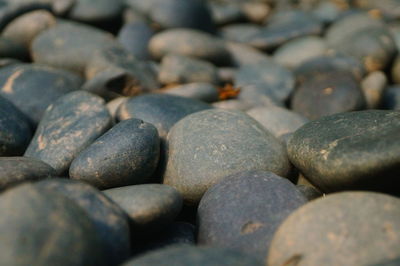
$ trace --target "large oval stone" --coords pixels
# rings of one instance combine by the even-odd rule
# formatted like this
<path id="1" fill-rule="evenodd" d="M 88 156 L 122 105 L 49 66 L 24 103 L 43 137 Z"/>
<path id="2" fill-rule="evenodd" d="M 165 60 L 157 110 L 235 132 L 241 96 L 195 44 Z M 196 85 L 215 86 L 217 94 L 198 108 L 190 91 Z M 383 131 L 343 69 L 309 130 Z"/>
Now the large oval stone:
<path id="1" fill-rule="evenodd" d="M 25 156 L 39 159 L 47 163 L 55 169 L 58 175 L 64 174 L 68 169 L 73 159 L 85 148 L 108 129 L 112 123 L 112 119 L 105 105 L 104 100 L 97 96 L 83 91 L 77 91 L 65 95 L 49 106 L 39 124 L 35 134 L 24 155 Z"/>
<path id="2" fill-rule="evenodd" d="M 145 183 L 155 170 L 158 162 L 160 150 L 160 142 L 157 130 L 153 125 L 144 122 L 138 119 L 129 119 L 120 122 L 108 131 L 83 151 L 75 158 L 70 167 L 69 174 L 72 179 L 81 180 L 89 183 L 98 188 L 103 189 L 136 184 Z"/>
<path id="3" fill-rule="evenodd" d="M 27 265 L 58 265 L 62 266 L 77 265 L 83 266 L 94 265 L 105 265 L 105 255 L 102 244 L 92 222 L 81 208 L 65 197 L 56 193 L 40 189 L 30 183 L 6 191 L 0 195 L 0 230 L 1 234 L 0 243 L 0 264 L 20 266 Z"/>
<path id="4" fill-rule="evenodd" d="M 400 157 L 400 140 L 399 136 L 400 128 L 400 113 L 396 111 L 371 110 L 331 115 L 308 123 L 294 133 L 288 144 L 288 154 L 291 161 L 312 183 L 325 192 L 337 191 L 349 189 L 359 189 L 399 191 Z"/>
<path id="5" fill-rule="evenodd" d="M 277 231 L 271 244 L 268 259 L 268 265 L 279 266 L 295 261 L 300 265 L 308 266 L 315 265 L 346 265 L 350 266 L 371 265 L 398 257 L 400 253 L 400 211 L 400 199 L 383 194 L 367 192 L 346 192 L 331 195 L 311 202 L 298 209 L 283 222 Z M 337 254 L 350 254 L 344 256 Z"/>
<path id="6" fill-rule="evenodd" d="M 200 202 L 198 210 L 198 242 L 201 244 L 218 246 L 238 250 L 257 257 L 261 260 L 264 258 L 276 229 L 285 218 L 296 209 L 307 202 L 306 198 L 303 196 L 289 180 L 280 177 L 270 172 L 262 171 L 246 171 L 234 175 L 228 176 L 208 190 L 203 197 Z"/>
<path id="7" fill-rule="evenodd" d="M 188 116 L 177 123 L 171 130 L 167 138 L 168 154 L 164 183 L 173 186 L 183 195 L 186 204 L 195 205 L 199 202 L 206 190 L 225 176 L 247 170 L 268 170 L 284 177 L 288 173 L 289 165 L 284 147 L 272 134 L 268 132 L 257 122 L 242 112 L 228 110 L 216 109 L 198 112 Z"/>

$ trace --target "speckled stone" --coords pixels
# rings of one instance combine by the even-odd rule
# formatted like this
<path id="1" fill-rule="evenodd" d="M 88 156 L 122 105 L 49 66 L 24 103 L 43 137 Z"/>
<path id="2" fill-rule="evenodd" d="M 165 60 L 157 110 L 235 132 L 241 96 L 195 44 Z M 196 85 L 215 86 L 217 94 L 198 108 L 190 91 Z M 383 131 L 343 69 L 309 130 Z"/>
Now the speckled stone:
<path id="1" fill-rule="evenodd" d="M 205 266 L 203 265 L 212 266 L 259 266 L 263 265 L 259 261 L 252 257 L 247 256 L 237 252 L 225 249 L 213 247 L 199 247 L 187 245 L 177 245 L 155 251 L 133 259 L 123 264 L 123 266 L 149 266 L 154 265 L 167 266 L 171 265 L 178 266 L 185 266 L 189 265 L 194 266 Z"/>
<path id="2" fill-rule="evenodd" d="M 157 166 L 160 150 L 160 142 L 157 130 L 152 124 L 146 123 L 138 119 L 128 119 L 117 124 L 80 153 L 72 162 L 69 171 L 70 178 L 87 182 L 98 188 L 103 189 L 145 183 L 154 172 Z"/>
<path id="3" fill-rule="evenodd" d="M 154 34 L 154 30 L 146 23 L 142 21 L 135 21 L 137 22 L 128 23 L 123 26 L 120 30 L 118 34 L 118 42 L 129 52 L 136 58 L 140 60 L 149 60 L 150 56 L 148 50 L 148 45 L 151 38 Z"/>
<path id="4" fill-rule="evenodd" d="M 225 176 L 247 170 L 268 170 L 284 177 L 288 173 L 289 165 L 283 145 L 270 133 L 266 131 L 260 124 L 244 113 L 236 111 L 216 109 L 198 112 L 188 116 L 177 123 L 171 130 L 167 137 L 168 155 L 166 169 L 163 182 L 176 188 L 182 195 L 186 204 L 191 205 L 197 205 L 206 190 Z"/>
<path id="5" fill-rule="evenodd" d="M 68 17 L 73 20 L 80 21 L 91 24 L 100 23 L 104 23 L 110 21 L 119 17 L 122 13 L 124 5 L 124 0 L 115 0 L 111 1 L 107 0 L 74 0 L 74 3 L 68 13 Z"/>
<path id="6" fill-rule="evenodd" d="M 101 30 L 87 25 L 68 21 L 70 22 L 62 22 L 51 28 L 42 32 L 34 40 L 31 47 L 31 54 L 34 62 L 45 64 L 60 68 L 83 73 L 85 67 L 95 52 L 100 49 L 107 47 L 113 47 L 119 45 L 112 35 Z"/>
<path id="7" fill-rule="evenodd" d="M 400 110 L 400 87 L 399 85 L 395 85 L 387 88 L 383 97 L 383 107 L 387 109 Z"/>
<path id="8" fill-rule="evenodd" d="M 47 163 L 55 169 L 58 175 L 64 174 L 68 169 L 73 159 L 85 148 L 108 129 L 111 125 L 112 121 L 111 117 L 106 108 L 103 100 L 99 97 L 83 91 L 77 91 L 68 94 L 62 97 L 48 107 L 42 119 L 39 124 L 35 134 L 24 155 L 25 156 L 39 159 Z"/>
<path id="9" fill-rule="evenodd" d="M 165 138 L 173 125 L 181 119 L 190 114 L 199 111 L 212 108 L 211 106 L 203 102 L 179 96 L 162 94 L 148 94 L 130 98 L 120 106 L 118 113 L 118 119 L 123 120 L 131 118 L 137 118 L 152 124 L 156 127 L 161 138 Z"/>
<path id="10" fill-rule="evenodd" d="M 198 210 L 198 244 L 210 245 L 228 248 L 240 251 L 256 257 L 262 260 L 267 252 L 274 233 L 281 222 L 291 213 L 296 209 L 307 202 L 306 198 L 303 196 L 289 180 L 282 178 L 270 172 L 262 171 L 247 171 L 225 177 L 223 180 L 212 187 L 206 192 L 200 202 Z"/>
<path id="11" fill-rule="evenodd" d="M 400 172 L 400 163 L 399 159 L 400 147 L 400 140 L 398 136 L 400 129 L 400 113 L 395 111 L 371 110 L 332 115 L 310 122 L 295 132 L 288 144 L 288 154 L 291 161 L 305 176 L 310 182 L 325 192 L 329 192 L 350 189 L 358 189 L 399 191 L 398 182 L 398 176 Z"/>
<path id="12" fill-rule="evenodd" d="M 309 120 L 301 115 L 284 108 L 278 107 L 258 107 L 250 109 L 246 113 L 257 121 L 276 137 L 279 138 L 286 134 L 291 133 L 295 131 L 309 121 Z"/>
<path id="13" fill-rule="evenodd" d="M 184 56 L 171 54 L 163 57 L 160 67 L 158 78 L 159 81 L 164 84 L 178 84 L 196 82 L 206 82 L 214 84 L 218 84 L 217 68 L 209 62 Z"/>
<path id="14" fill-rule="evenodd" d="M 305 198 L 310 201 L 318 198 L 323 196 L 323 193 L 322 193 L 314 187 L 313 186 L 303 185 L 296 185 L 297 189 L 303 194 Z"/>
<path id="15" fill-rule="evenodd" d="M 101 241 L 106 249 L 107 254 L 106 259 L 107 265 L 118 265 L 129 257 L 130 253 L 130 247 L 129 226 L 127 216 L 119 206 L 95 188 L 85 183 L 66 179 L 57 178 L 45 180 L 35 183 L 35 186 L 42 190 L 44 190 L 60 194 L 71 200 L 84 210 L 88 216 L 92 221 Z"/>
<path id="16" fill-rule="evenodd" d="M 364 109 L 365 105 L 365 98 L 359 84 L 350 72 L 333 71 L 311 75 L 301 83 L 301 84 L 295 91 L 292 97 L 291 107 L 295 111 L 310 119 L 316 119 L 324 116 L 342 112 L 345 112 Z"/>
<path id="17" fill-rule="evenodd" d="M 294 88 L 295 82 L 293 74 L 288 70 L 278 64 L 271 61 L 270 63 L 264 62 L 256 64 L 247 65 L 240 67 L 235 77 L 235 86 L 240 87 L 246 85 L 255 85 L 268 86 L 271 90 L 277 99 L 283 101 L 287 99 L 291 93 Z"/>
<path id="18" fill-rule="evenodd" d="M 48 106 L 64 95 L 68 93 L 79 89 L 82 82 L 80 77 L 72 73 L 54 68 L 41 65 L 31 64 L 14 64 L 0 69 L 0 95 L 12 102 L 28 117 L 33 124 L 38 124 Z"/>
<path id="19" fill-rule="evenodd" d="M 381 105 L 382 101 L 388 81 L 386 76 L 384 72 L 380 71 L 374 71 L 369 74 L 362 80 L 361 84 L 361 88 L 364 94 L 366 102 L 366 107 L 369 109 L 378 109 Z"/>
<path id="20" fill-rule="evenodd" d="M 159 230 L 173 221 L 180 212 L 182 205 L 182 196 L 172 187 L 160 184 L 144 184 L 115 188 L 102 191 L 119 205 L 130 217 L 132 226 L 132 230 L 139 232 L 143 230 Z"/>
<path id="21" fill-rule="evenodd" d="M 295 38 L 310 35 L 318 35 L 322 30 L 322 23 L 310 13 L 298 10 L 283 10 L 277 12 L 270 17 L 267 25 L 260 33 L 253 36 L 249 41 L 250 44 L 255 47 L 260 49 L 267 50 L 274 48 L 286 42 Z"/>
<path id="22" fill-rule="evenodd" d="M 180 96 L 194 99 L 203 101 L 208 103 L 217 101 L 219 97 L 218 88 L 214 85 L 209 83 L 199 82 L 195 82 L 177 86 L 170 89 L 164 90 L 163 93 Z"/>
<path id="23" fill-rule="evenodd" d="M 18 108 L 6 99 L 0 96 L 0 156 L 14 156 L 23 154 L 31 139 L 32 135 L 32 129 L 28 119 Z"/>
<path id="24" fill-rule="evenodd" d="M 0 264 L 20 266 L 27 265 L 77 265 L 84 266 L 105 265 L 105 255 L 102 244 L 92 222 L 83 210 L 72 201 L 59 194 L 40 189 L 31 184 L 25 184 L 8 190 L 0 195 L 0 231 L 1 235 L 0 242 L 1 251 Z"/>
<path id="25" fill-rule="evenodd" d="M 350 266 L 369 265 L 398 257 L 400 253 L 399 247 L 400 243 L 400 218 L 399 199 L 383 194 L 367 192 L 346 192 L 331 195 L 311 202 L 298 209 L 283 222 L 277 231 L 272 242 L 267 263 L 272 266 L 280 266 L 294 261 L 303 266 L 313 265 L 346 265 Z M 338 256 L 338 254 L 350 254 L 345 256 Z"/>
<path id="26" fill-rule="evenodd" d="M 327 51 L 327 46 L 324 39 L 314 36 L 307 36 L 303 37 L 297 38 L 286 43 L 278 48 L 274 53 L 273 57 L 275 61 L 284 66 L 290 68 L 296 68 L 304 62 L 318 56 L 324 55 Z"/>
<path id="27" fill-rule="evenodd" d="M 229 61 L 229 54 L 226 49 L 223 41 L 207 33 L 191 29 L 169 29 L 156 34 L 150 41 L 149 45 L 149 49 L 152 56 L 157 59 L 161 59 L 164 55 L 172 53 L 188 56 L 208 61 L 219 64 L 223 64 Z"/>
<path id="28" fill-rule="evenodd" d="M 48 178 L 56 176 L 55 170 L 47 164 L 39 160 L 31 158 L 23 157 L 0 157 L 0 190 L 4 190 L 21 183 L 29 181 L 34 181 Z"/>

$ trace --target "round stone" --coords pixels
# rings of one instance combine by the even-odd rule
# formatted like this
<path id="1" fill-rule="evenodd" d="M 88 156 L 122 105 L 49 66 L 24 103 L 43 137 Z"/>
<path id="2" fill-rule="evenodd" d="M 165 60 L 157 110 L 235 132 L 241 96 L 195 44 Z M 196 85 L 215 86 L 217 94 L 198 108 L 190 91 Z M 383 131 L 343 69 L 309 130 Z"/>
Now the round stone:
<path id="1" fill-rule="evenodd" d="M 138 119 L 128 119 L 117 124 L 80 153 L 72 162 L 69 171 L 70 178 L 87 182 L 96 187 L 102 189 L 145 183 L 149 177 L 153 174 L 157 166 L 160 152 L 160 142 L 157 130 L 153 125 L 144 122 Z"/>
<path id="2" fill-rule="evenodd" d="M 296 209 L 307 202 L 306 198 L 301 194 L 291 182 L 270 172 L 262 171 L 246 171 L 237 174 L 225 177 L 223 180 L 212 187 L 206 192 L 200 202 L 198 210 L 198 240 L 199 244 L 216 246 L 228 248 L 240 251 L 256 257 L 262 260 L 267 252 L 274 233 L 282 221 L 291 213 Z"/>
<path id="3" fill-rule="evenodd" d="M 292 97 L 291 107 L 295 111 L 310 119 L 316 119 L 326 115 L 363 109 L 365 105 L 365 101 L 364 96 L 358 82 L 355 79 L 351 73 L 347 72 L 335 71 L 315 74 L 305 79 L 295 91 Z"/>
<path id="4" fill-rule="evenodd" d="M 119 205 L 129 216 L 131 221 L 132 229 L 140 233 L 143 230 L 159 230 L 173 221 L 180 212 L 182 205 L 182 197 L 175 189 L 169 186 L 160 184 L 144 184 L 115 188 L 102 191 Z"/>
<path id="5" fill-rule="evenodd" d="M 281 224 L 272 241 L 267 264 L 273 266 L 284 265 L 294 261 L 301 265 L 324 265 L 328 266 L 339 265 L 357 266 L 362 265 L 371 265 L 400 256 L 400 218 L 399 199 L 383 194 L 367 192 L 346 192 L 331 195 L 311 202 L 300 208 L 292 214 Z M 338 254 L 349 254 L 344 256 L 338 256 Z"/>
<path id="6" fill-rule="evenodd" d="M 270 133 L 266 131 L 260 124 L 244 113 L 237 111 L 214 109 L 195 113 L 186 117 L 180 121 L 171 129 L 167 139 L 168 155 L 166 169 L 164 177 L 164 183 L 175 187 L 182 195 L 187 205 L 197 205 L 206 190 L 225 176 L 247 170 L 267 170 L 284 177 L 288 173 L 289 165 L 283 145 Z"/>
<path id="7" fill-rule="evenodd" d="M 118 18 L 122 13 L 124 5 L 124 0 L 115 0 L 111 1 L 107 0 L 75 0 L 71 8 L 68 12 L 68 16 L 70 19 L 80 21 L 91 24 L 100 23 L 104 23 L 112 20 Z"/>
<path id="8" fill-rule="evenodd" d="M 370 110 L 355 112 L 343 113 L 325 117 L 308 123 L 294 133 L 288 144 L 288 154 L 291 161 L 305 176 L 309 181 L 324 192 L 328 192 L 353 189 L 365 189 L 372 190 L 399 191 L 398 178 L 400 171 L 400 141 L 398 134 L 400 127 L 400 113 L 395 111 Z"/>

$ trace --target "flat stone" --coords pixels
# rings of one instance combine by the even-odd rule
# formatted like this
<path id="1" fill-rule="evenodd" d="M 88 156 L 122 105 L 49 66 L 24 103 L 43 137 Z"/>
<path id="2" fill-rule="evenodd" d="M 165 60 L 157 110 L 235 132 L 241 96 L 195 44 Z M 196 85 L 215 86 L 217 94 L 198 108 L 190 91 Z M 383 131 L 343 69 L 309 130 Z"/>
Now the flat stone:
<path id="1" fill-rule="evenodd" d="M 236 67 L 239 67 L 245 65 L 255 64 L 259 64 L 264 62 L 267 64 L 273 62 L 273 59 L 266 54 L 248 45 L 239 43 L 231 42 L 227 42 L 226 44 L 226 48 L 229 52 L 231 57 L 232 65 Z"/>
<path id="2" fill-rule="evenodd" d="M 369 74 L 365 77 L 361 83 L 361 88 L 364 94 L 364 95 L 366 102 L 366 107 L 369 109 L 378 109 L 381 105 L 383 97 L 388 81 L 386 76 L 384 72 L 378 71 L 374 71 Z"/>
<path id="3" fill-rule="evenodd" d="M 72 162 L 69 171 L 70 178 L 86 182 L 100 189 L 106 189 L 116 187 L 145 183 L 151 176 L 154 172 L 158 163 L 160 151 L 160 142 L 157 130 L 152 124 L 146 123 L 138 119 L 128 119 L 117 124 L 80 153 Z"/>
<path id="4" fill-rule="evenodd" d="M 299 207 L 307 202 L 306 198 L 303 196 L 289 180 L 282 178 L 270 172 L 262 171 L 246 171 L 226 177 L 220 182 L 213 186 L 205 193 L 200 202 L 198 210 L 198 242 L 202 245 L 209 245 L 222 247 L 240 251 L 256 257 L 261 260 L 264 258 L 275 231 L 283 220 L 291 213 Z"/>
<path id="5" fill-rule="evenodd" d="M 0 156 L 11 156 L 22 155 L 29 143 L 31 139 L 32 135 L 32 129 L 29 120 L 16 106 L 6 99 L 0 96 Z"/>
<path id="6" fill-rule="evenodd" d="M 247 114 L 253 118 L 261 124 L 267 130 L 272 133 L 275 137 L 279 138 L 286 134 L 291 133 L 295 131 L 309 121 L 309 120 L 301 115 L 284 108 L 278 107 L 257 107 L 251 109 L 247 111 Z"/>
<path id="7" fill-rule="evenodd" d="M 129 215 L 132 226 L 132 230 L 140 232 L 143 230 L 158 230 L 171 223 L 180 212 L 182 205 L 182 198 L 178 192 L 173 188 L 169 186 L 160 184 L 145 184 L 141 185 L 128 186 L 110 189 L 103 191 L 104 193 L 114 201 Z"/>
<path id="8" fill-rule="evenodd" d="M 127 216 L 119 206 L 95 188 L 85 183 L 74 181 L 69 179 L 54 178 L 35 183 L 35 186 L 42 190 L 60 194 L 72 201 L 84 210 L 88 216 L 92 221 L 102 243 L 107 251 L 106 265 L 118 265 L 129 257 L 130 253 L 130 247 L 129 226 Z"/>
<path id="9" fill-rule="evenodd" d="M 256 24 L 248 23 L 240 23 L 236 24 L 230 24 L 220 29 L 220 34 L 224 39 L 235 42 L 241 43 L 245 43 L 254 35 L 260 32 L 262 28 L 262 27 Z"/>
<path id="10" fill-rule="evenodd" d="M 226 49 L 223 41 L 207 33 L 191 29 L 169 29 L 156 34 L 150 41 L 149 48 L 151 55 L 156 59 L 160 59 L 167 54 L 171 54 L 172 53 L 204 60 L 219 64 L 226 64 L 229 60 L 229 54 Z"/>
<path id="11" fill-rule="evenodd" d="M 124 0 L 116 0 L 112 1 L 106 0 L 74 0 L 74 3 L 68 13 L 68 17 L 73 20 L 79 21 L 92 24 L 108 22 L 119 17 L 122 13 L 124 5 Z"/>
<path id="12" fill-rule="evenodd" d="M 217 109 L 202 111 L 189 115 L 174 125 L 168 135 L 167 141 L 168 153 L 166 169 L 163 182 L 176 188 L 182 195 L 187 205 L 197 205 L 203 195 L 209 187 L 218 182 L 225 176 L 247 170 L 268 170 L 284 177 L 288 173 L 289 165 L 283 145 L 270 133 L 254 120 L 244 113 L 237 111 Z"/>
<path id="13" fill-rule="evenodd" d="M 72 201 L 63 196 L 53 192 L 41 189 L 31 184 L 25 184 L 6 191 L 0 195 L 0 231 L 2 236 L 0 240 L 1 253 L 0 264 L 20 266 L 25 265 L 78 265 L 82 266 L 95 265 L 105 265 L 105 255 L 103 247 L 93 223 L 83 210 Z"/>
<path id="14" fill-rule="evenodd" d="M 35 181 L 52 177 L 56 176 L 56 172 L 52 167 L 45 163 L 39 160 L 31 158 L 23 157 L 0 157 L 0 190 L 4 190 L 21 183 L 31 181 Z"/>
<path id="15" fill-rule="evenodd" d="M 31 55 L 34 62 L 45 64 L 56 67 L 73 71 L 80 73 L 83 73 L 86 66 L 96 51 L 108 47 L 114 47 L 119 45 L 112 35 L 104 31 L 87 25 L 74 22 L 62 22 L 38 35 L 34 40 L 31 47 Z"/>
<path id="16" fill-rule="evenodd" d="M 163 57 L 160 67 L 158 78 L 159 81 L 164 84 L 172 84 L 176 83 L 178 84 L 196 82 L 206 82 L 214 84 L 218 84 L 218 80 L 217 69 L 214 65 L 206 61 L 201 60 L 179 55 L 170 54 Z"/>
<path id="17" fill-rule="evenodd" d="M 24 156 L 31 157 L 42 160 L 54 168 L 59 176 L 63 174 L 68 170 L 71 163 L 76 156 L 109 128 L 112 122 L 111 117 L 106 108 L 103 100 L 99 97 L 83 91 L 77 91 L 68 94 L 62 97 L 48 107 L 42 119 L 39 124 L 35 134 L 24 155 Z"/>
<path id="18" fill-rule="evenodd" d="M 130 98 L 120 106 L 118 113 L 118 119 L 123 120 L 131 118 L 137 118 L 152 124 L 156 127 L 161 138 L 165 139 L 169 131 L 174 124 L 186 116 L 192 113 L 212 108 L 211 106 L 203 102 L 183 97 L 173 95 L 161 94 L 148 94 Z"/>
<path id="19" fill-rule="evenodd" d="M 383 107 L 387 109 L 398 110 L 400 110 L 400 86 L 396 85 L 395 85 L 387 88 L 383 97 Z"/>
<path id="20" fill-rule="evenodd" d="M 282 223 L 274 236 L 266 263 L 272 266 L 278 266 L 294 261 L 303 265 L 346 265 L 350 266 L 369 265 L 398 257 L 400 253 L 399 247 L 400 243 L 400 212 L 399 207 L 400 199 L 383 194 L 367 192 L 346 192 L 331 195 L 308 203 L 294 212 Z M 340 256 L 336 254 L 351 254 L 351 256 Z"/>
<path id="21" fill-rule="evenodd" d="M 137 266 L 154 265 L 167 266 L 171 265 L 178 266 L 184 266 L 188 265 L 195 266 L 202 266 L 206 265 L 211 266 L 260 266 L 262 264 L 254 258 L 242 254 L 231 250 L 213 247 L 201 247 L 186 245 L 177 245 L 158 250 L 133 259 L 123 264 L 123 266 Z"/>
<path id="22" fill-rule="evenodd" d="M 400 145 L 398 134 L 400 127 L 400 113 L 395 111 L 370 110 L 332 115 L 308 123 L 294 133 L 288 144 L 288 154 L 291 161 L 305 176 L 309 181 L 324 192 L 328 192 L 353 189 L 359 190 L 364 189 L 377 191 L 381 190 L 390 191 L 398 191 L 398 176 L 400 171 L 399 160 Z"/>
<path id="23" fill-rule="evenodd" d="M 215 85 L 209 83 L 199 82 L 193 82 L 195 83 L 190 83 L 182 85 L 177 86 L 163 91 L 164 93 L 174 95 L 190 98 L 210 103 L 210 102 L 214 102 L 218 100 L 219 96 L 218 90 Z"/>
<path id="24" fill-rule="evenodd" d="M 363 109 L 365 105 L 365 101 L 363 93 L 357 81 L 351 73 L 339 71 L 330 72 L 315 74 L 303 81 L 293 94 L 292 99 L 291 106 L 293 110 L 310 119 L 316 119 L 326 115 Z"/>
<path id="25" fill-rule="evenodd" d="M 142 21 L 138 21 L 136 22 L 128 23 L 123 26 L 120 30 L 118 34 L 118 41 L 122 46 L 136 58 L 140 60 L 150 60 L 150 55 L 148 51 L 148 45 L 151 38 L 154 34 L 154 30 L 146 23 Z"/>
<path id="26" fill-rule="evenodd" d="M 50 67 L 34 64 L 14 64 L 0 69 L 0 95 L 7 99 L 17 106 L 30 120 L 35 126 L 41 120 L 47 107 L 65 94 L 79 89 L 82 83 L 82 79 L 78 76 L 70 72 Z"/>

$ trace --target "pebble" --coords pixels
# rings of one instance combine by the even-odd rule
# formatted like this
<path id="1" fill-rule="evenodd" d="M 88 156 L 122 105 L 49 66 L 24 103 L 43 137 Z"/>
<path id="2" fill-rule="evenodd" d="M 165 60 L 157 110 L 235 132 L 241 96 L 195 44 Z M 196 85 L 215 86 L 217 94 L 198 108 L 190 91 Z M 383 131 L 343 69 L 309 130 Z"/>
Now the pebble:
<path id="1" fill-rule="evenodd" d="M 133 259 L 123 264 L 123 266 L 139 266 L 154 265 L 167 266 L 171 265 L 178 266 L 184 266 L 188 265 L 195 266 L 202 266 L 206 265 L 211 266 L 261 266 L 262 264 L 257 260 L 250 256 L 247 256 L 232 250 L 212 247 L 197 247 L 189 245 L 175 245 L 167 248 L 158 250 Z"/>
<path id="2" fill-rule="evenodd" d="M 66 179 L 54 178 L 45 180 L 35 183 L 35 186 L 41 190 L 57 193 L 67 198 L 83 209 L 92 221 L 97 232 L 100 240 L 103 244 L 107 252 L 106 265 L 118 265 L 128 258 L 130 254 L 130 247 L 129 226 L 127 216 L 119 206 L 95 188 L 85 183 Z"/>
<path id="3" fill-rule="evenodd" d="M 387 88 L 383 97 L 383 107 L 387 109 L 398 110 L 400 110 L 400 86 L 398 85 L 394 86 L 391 86 Z"/>
<path id="4" fill-rule="evenodd" d="M 359 84 L 352 74 L 340 71 L 330 72 L 314 74 L 303 81 L 293 94 L 292 99 L 291 106 L 293 110 L 312 120 L 328 115 L 357 110 L 362 110 L 365 105 L 365 99 Z"/>
<path id="5" fill-rule="evenodd" d="M 53 167 L 58 175 L 65 174 L 74 158 L 85 148 L 106 131 L 111 126 L 112 120 L 103 100 L 99 97 L 83 91 L 77 91 L 65 95 L 49 106 L 39 124 L 35 134 L 24 155 L 24 156 L 36 158 L 41 160 Z"/>
<path id="6" fill-rule="evenodd" d="M 398 192 L 397 177 L 400 171 L 399 165 L 400 143 L 398 136 L 400 129 L 400 113 L 396 111 L 369 110 L 364 111 L 344 113 L 328 116 L 308 123 L 296 131 L 289 141 L 288 146 L 288 153 L 290 160 L 306 177 L 309 181 L 324 192 L 328 192 L 354 189 L 358 190 L 365 189 L 378 191 L 380 190 Z"/>
<path id="7" fill-rule="evenodd" d="M 267 263 L 272 266 L 281 265 L 294 261 L 303 265 L 347 265 L 351 266 L 370 265 L 398 257 L 400 253 L 398 248 L 400 244 L 399 227 L 400 218 L 399 199 L 378 193 L 364 192 L 344 192 L 330 195 L 313 201 L 303 206 L 293 213 L 281 224 L 274 237 L 271 246 Z M 344 253 L 353 254 L 350 256 L 337 256 Z"/>
<path id="8" fill-rule="evenodd" d="M 245 65 L 258 64 L 262 63 L 271 64 L 272 61 L 273 63 L 273 59 L 266 54 L 248 45 L 239 43 L 231 42 L 227 42 L 226 45 L 226 49 L 229 51 L 232 63 L 233 66 L 238 67 Z"/>
<path id="9" fill-rule="evenodd" d="M 31 184 L 25 184 L 8 190 L 0 195 L 0 231 L 2 236 L 0 240 L 1 253 L 0 264 L 5 265 L 58 265 L 63 266 L 71 265 L 84 266 L 105 265 L 105 253 L 94 224 L 82 209 L 72 201 L 63 196 L 53 192 L 41 189 Z"/>
<path id="10" fill-rule="evenodd" d="M 30 120 L 35 126 L 39 123 L 43 116 L 47 107 L 64 95 L 68 93 L 79 89 L 83 79 L 73 73 L 66 71 L 54 68 L 36 64 L 13 64 L 0 69 L 0 95 L 7 99 L 17 106 Z"/>
<path id="11" fill-rule="evenodd" d="M 31 139 L 32 135 L 32 129 L 29 120 L 16 106 L 6 99 L 0 96 L 0 156 L 17 156 L 23 154 Z"/>
<path id="12" fill-rule="evenodd" d="M 243 11 L 237 3 L 227 1 L 223 2 L 215 1 L 210 1 L 209 6 L 211 13 L 212 18 L 215 24 L 220 25 L 224 25 L 244 20 L 245 15 L 244 15 Z"/>
<path id="13" fill-rule="evenodd" d="M 129 216 L 132 230 L 137 233 L 143 233 L 143 230 L 147 230 L 151 232 L 159 230 L 173 221 L 180 212 L 182 205 L 182 197 L 175 189 L 169 186 L 160 184 L 144 184 L 140 185 L 127 186 L 105 190 L 103 192 L 120 206 Z"/>
<path id="14" fill-rule="evenodd" d="M 111 1 L 107 0 L 74 0 L 73 4 L 68 12 L 68 18 L 79 21 L 91 24 L 110 22 L 119 17 L 122 13 L 124 2 L 124 0 L 115 0 Z"/>
<path id="15" fill-rule="evenodd" d="M 49 178 L 56 176 L 55 170 L 50 166 L 42 161 L 33 158 L 21 157 L 16 156 L 14 157 L 0 157 L 0 190 L 2 191 L 17 185 L 21 183 Z"/>
<path id="16" fill-rule="evenodd" d="M 189 83 L 177 86 L 170 89 L 164 90 L 163 93 L 180 96 L 194 99 L 202 101 L 209 103 L 214 102 L 218 100 L 219 96 L 218 90 L 215 85 L 209 83 L 201 82 L 195 82 L 193 83 Z"/>
<path id="17" fill-rule="evenodd" d="M 260 32 L 262 28 L 261 26 L 255 24 L 249 23 L 243 23 L 239 24 L 230 24 L 222 28 L 221 27 L 220 33 L 223 38 L 232 42 L 245 43 L 254 35 Z"/>
<path id="18" fill-rule="evenodd" d="M 186 116 L 192 113 L 212 108 L 211 106 L 203 102 L 188 98 L 173 95 L 161 94 L 148 94 L 130 98 L 120 106 L 117 116 L 119 120 L 125 120 L 131 118 L 137 118 L 152 124 L 157 128 L 159 136 L 163 139 L 165 139 L 169 131 L 174 124 Z"/>
<path id="19" fill-rule="evenodd" d="M 202 111 L 189 115 L 174 125 L 167 137 L 167 163 L 163 182 L 176 188 L 182 195 L 187 205 L 197 205 L 206 190 L 225 176 L 247 170 L 266 170 L 271 171 L 281 176 L 286 176 L 289 170 L 289 165 L 284 147 L 272 134 L 268 132 L 257 122 L 244 113 L 236 111 L 216 109 Z"/>
<path id="20" fill-rule="evenodd" d="M 394 61 L 391 71 L 392 78 L 393 80 L 396 84 L 400 84 L 400 56 L 397 56 Z"/>
<path id="21" fill-rule="evenodd" d="M 244 101 L 242 100 L 235 99 L 231 99 L 229 100 L 219 101 L 212 104 L 214 107 L 222 109 L 233 110 L 245 111 L 251 108 L 252 106 Z"/>
<path id="22" fill-rule="evenodd" d="M 281 222 L 292 212 L 299 207 L 307 202 L 306 198 L 301 194 L 291 182 L 270 172 L 262 171 L 245 171 L 240 173 L 232 175 L 226 177 L 220 182 L 210 188 L 201 199 L 198 210 L 198 224 L 199 228 L 198 237 L 198 241 L 200 245 L 210 245 L 228 248 L 240 251 L 256 257 L 261 260 L 263 260 L 268 249 L 274 233 Z"/>
<path id="23" fill-rule="evenodd" d="M 364 94 L 366 102 L 366 105 L 367 109 L 377 109 L 380 107 L 387 84 L 388 81 L 386 76 L 383 72 L 379 71 L 374 71 L 376 72 L 372 72 L 365 77 L 361 83 L 361 88 Z"/>
<path id="24" fill-rule="evenodd" d="M 161 62 L 158 78 L 159 81 L 164 84 L 178 84 L 196 82 L 207 82 L 213 84 L 219 84 L 218 80 L 217 69 L 214 65 L 206 61 L 196 59 L 180 55 L 170 54 L 165 56 L 164 56 Z"/>
<path id="25" fill-rule="evenodd" d="M 247 85 L 239 87 L 240 91 L 239 96 L 238 94 L 237 99 L 245 103 L 250 107 L 273 107 L 275 106 L 284 107 L 284 102 L 275 95 L 275 91 L 270 86 L 257 84 L 250 84 L 252 85 Z"/>
<path id="26" fill-rule="evenodd" d="M 154 172 L 158 164 L 160 149 L 160 142 L 157 130 L 152 124 L 146 123 L 138 119 L 130 119 L 121 121 L 117 124 L 82 151 L 79 154 L 72 162 L 69 171 L 70 178 L 86 182 L 100 189 L 106 189 L 116 187 L 145 183 Z"/>

